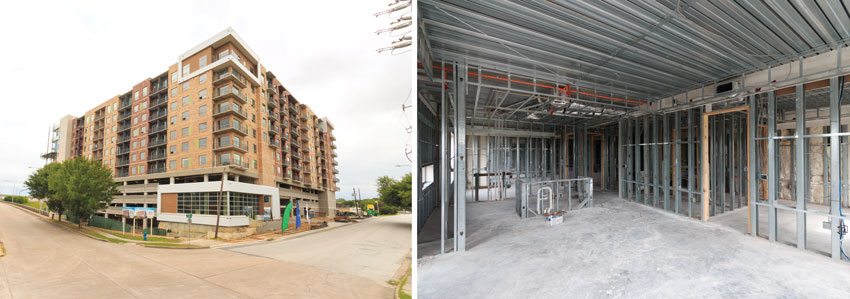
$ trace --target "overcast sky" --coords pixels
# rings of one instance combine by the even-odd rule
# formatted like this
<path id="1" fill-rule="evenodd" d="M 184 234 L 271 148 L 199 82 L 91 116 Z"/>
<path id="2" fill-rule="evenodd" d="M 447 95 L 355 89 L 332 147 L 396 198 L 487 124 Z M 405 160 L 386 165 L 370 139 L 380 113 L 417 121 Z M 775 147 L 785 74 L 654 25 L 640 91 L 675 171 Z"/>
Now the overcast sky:
<path id="1" fill-rule="evenodd" d="M 377 36 L 374 31 L 388 26 L 390 20 L 385 16 L 377 18 L 371 14 L 387 8 L 388 0 L 367 1 L 142 1 L 129 5 L 122 1 L 83 2 L 5 1 L 0 5 L 0 26 L 4 27 L 0 55 L 4 61 L 0 70 L 1 103 L 0 119 L 0 193 L 10 194 L 15 183 L 19 189 L 29 173 L 45 163 L 38 157 L 46 151 L 48 128 L 66 114 L 79 115 L 116 95 L 130 90 L 135 83 L 164 72 L 176 62 L 179 55 L 228 27 L 232 27 L 259 57 L 261 62 L 303 103 L 307 104 L 319 116 L 327 116 L 335 126 L 341 191 L 335 196 L 350 199 L 352 187 L 360 187 L 364 198 L 376 197 L 375 179 L 383 174 L 398 177 L 411 170 L 404 151 L 410 137 L 405 130 L 413 116 L 409 108 L 406 117 L 402 111 L 403 102 L 409 105 L 414 101 L 407 98 L 411 88 L 412 52 L 400 55 L 378 54 L 375 50 L 390 43 L 387 35 Z"/>

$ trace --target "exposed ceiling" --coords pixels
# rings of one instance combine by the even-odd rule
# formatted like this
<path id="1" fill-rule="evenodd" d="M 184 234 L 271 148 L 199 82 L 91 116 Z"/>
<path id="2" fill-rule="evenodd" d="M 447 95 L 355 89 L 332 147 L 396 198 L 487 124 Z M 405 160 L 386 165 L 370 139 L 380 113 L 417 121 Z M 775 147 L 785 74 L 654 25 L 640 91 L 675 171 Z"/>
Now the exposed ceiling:
<path id="1" fill-rule="evenodd" d="M 585 119 L 611 119 L 629 111 L 641 103 L 654 101 L 676 93 L 736 77 L 746 73 L 832 50 L 850 39 L 850 16 L 846 2 L 839 0 L 756 1 L 692 1 L 680 0 L 638 1 L 445 1 L 423 0 L 417 3 L 435 65 L 442 61 L 463 61 L 469 65 L 469 82 L 478 82 L 478 72 L 484 74 L 481 85 L 471 86 L 467 98 L 468 115 L 477 118 L 525 119 L 536 110 L 544 116 L 537 121 L 563 123 L 563 116 L 578 121 Z M 439 88 L 432 88 L 432 93 L 439 99 Z M 419 86 L 427 85 L 423 75 Z M 539 95 L 531 101 L 528 95 Z M 561 89 L 560 97 L 553 88 Z"/>

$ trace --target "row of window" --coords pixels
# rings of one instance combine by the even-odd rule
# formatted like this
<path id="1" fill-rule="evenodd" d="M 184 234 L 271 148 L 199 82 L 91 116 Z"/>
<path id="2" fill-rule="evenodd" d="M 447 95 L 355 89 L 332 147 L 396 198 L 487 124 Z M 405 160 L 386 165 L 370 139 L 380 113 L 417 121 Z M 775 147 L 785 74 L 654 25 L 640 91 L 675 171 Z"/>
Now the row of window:
<path id="1" fill-rule="evenodd" d="M 212 215 L 217 214 L 219 196 L 218 192 L 193 192 L 189 193 L 178 193 L 177 200 L 177 213 L 184 214 L 193 214 Z M 243 215 L 251 217 L 260 212 L 260 201 L 261 195 L 235 192 L 225 192 L 221 195 L 224 199 L 221 204 L 222 211 L 221 215 L 230 216 L 236 216 Z"/>

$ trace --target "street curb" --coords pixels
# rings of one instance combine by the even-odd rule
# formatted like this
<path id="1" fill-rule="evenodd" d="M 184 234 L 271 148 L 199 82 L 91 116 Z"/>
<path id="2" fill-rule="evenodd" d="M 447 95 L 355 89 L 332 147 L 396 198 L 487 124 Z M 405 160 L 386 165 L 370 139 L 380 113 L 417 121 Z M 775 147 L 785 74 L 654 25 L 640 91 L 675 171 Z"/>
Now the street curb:
<path id="1" fill-rule="evenodd" d="M 150 245 L 146 245 L 143 243 L 132 243 L 137 245 L 138 246 L 149 248 L 168 249 L 184 250 L 203 249 L 210 249 L 210 246 L 190 247 L 172 247 L 164 246 Z"/>
<path id="2" fill-rule="evenodd" d="M 312 230 L 296 234 L 278 237 L 271 240 L 259 240 L 247 242 L 231 244 L 212 245 L 208 248 L 215 249 L 234 249 L 246 246 L 254 245 L 260 243 L 268 242 L 268 243 L 288 240 L 295 239 L 307 236 L 316 233 L 325 232 L 339 228 L 344 227 L 351 225 L 356 223 L 347 223 L 334 227 L 330 227 L 322 229 L 316 230 Z"/>
<path id="3" fill-rule="evenodd" d="M 402 264 L 399 269 L 399 270 L 404 269 L 401 275 L 394 275 L 394 280 L 398 277 L 398 284 L 396 288 L 394 288 L 394 298 L 400 299 L 399 294 L 405 283 L 412 278 L 412 251 L 405 256 Z M 396 273 L 400 272 L 398 270 L 397 269 Z"/>

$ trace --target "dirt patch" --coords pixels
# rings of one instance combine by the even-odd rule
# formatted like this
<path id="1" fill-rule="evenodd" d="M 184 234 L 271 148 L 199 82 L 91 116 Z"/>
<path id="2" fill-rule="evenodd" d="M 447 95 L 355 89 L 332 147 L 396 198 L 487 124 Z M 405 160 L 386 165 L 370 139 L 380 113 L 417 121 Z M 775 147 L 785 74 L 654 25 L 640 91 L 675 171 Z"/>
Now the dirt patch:
<path id="1" fill-rule="evenodd" d="M 2 242 L 0 242 L 0 257 L 4 257 L 6 254 L 5 247 L 4 247 Z"/>

